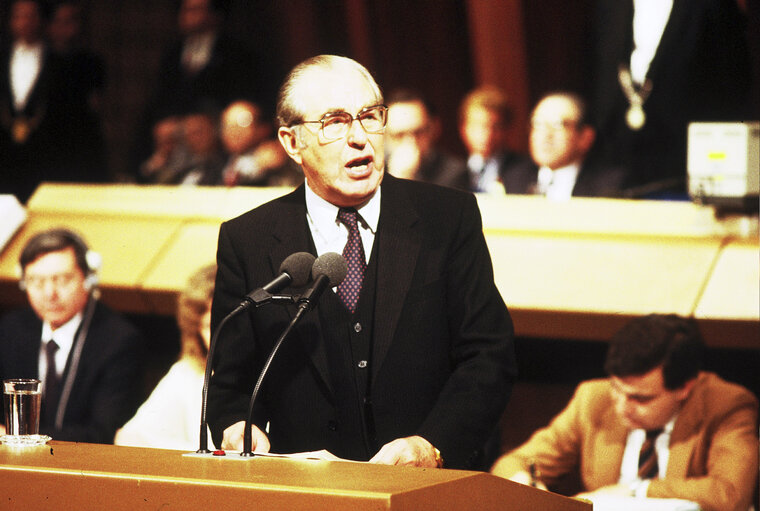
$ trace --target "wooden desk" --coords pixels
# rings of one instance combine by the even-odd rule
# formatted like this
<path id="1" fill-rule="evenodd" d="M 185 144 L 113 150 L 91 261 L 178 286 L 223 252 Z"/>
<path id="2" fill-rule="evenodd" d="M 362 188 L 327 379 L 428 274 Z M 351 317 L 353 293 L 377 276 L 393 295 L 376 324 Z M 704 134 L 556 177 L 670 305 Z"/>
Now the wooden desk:
<path id="1" fill-rule="evenodd" d="M 485 473 L 451 470 L 383 466 L 349 462 L 332 462 L 261 457 L 245 460 L 187 457 L 176 451 L 54 441 L 47 445 L 24 450 L 0 445 L 0 480 L 4 510 L 129 510 L 181 509 L 185 510 L 238 509 L 297 510 L 402 510 L 415 511 L 520 510 L 531 509 L 573 511 L 591 510 L 591 504 L 514 483 Z"/>
<path id="2" fill-rule="evenodd" d="M 496 284 L 513 314 L 517 335 L 604 341 L 632 317 L 654 312 L 694 316 L 702 323 L 709 346 L 758 348 L 760 327 L 760 268 L 757 218 L 716 219 L 711 208 L 683 202 L 637 201 L 575 198 L 565 202 L 550 202 L 536 196 L 478 196 L 486 239 L 493 258 Z M 104 300 L 120 310 L 173 316 L 177 297 L 191 272 L 215 258 L 219 223 L 285 193 L 288 189 L 110 185 L 43 184 L 28 201 L 29 220 L 0 256 L 0 308 L 23 303 L 24 298 L 17 288 L 16 260 L 22 246 L 33 232 L 55 225 L 66 225 L 82 233 L 94 249 L 102 253 L 105 262 L 101 277 Z"/>

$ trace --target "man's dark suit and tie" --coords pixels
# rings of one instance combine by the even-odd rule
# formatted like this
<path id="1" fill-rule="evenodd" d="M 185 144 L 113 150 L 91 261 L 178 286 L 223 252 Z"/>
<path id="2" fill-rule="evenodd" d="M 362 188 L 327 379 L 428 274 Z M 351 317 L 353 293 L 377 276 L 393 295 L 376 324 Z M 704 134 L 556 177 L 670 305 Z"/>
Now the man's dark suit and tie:
<path id="1" fill-rule="evenodd" d="M 492 267 L 475 198 L 471 194 L 384 174 L 383 135 L 385 113 L 379 88 L 364 67 L 344 57 L 320 56 L 295 67 L 286 81 L 278 108 L 280 140 L 288 153 L 303 168 L 307 183 L 287 195 L 223 224 L 219 232 L 217 284 L 212 310 L 213 328 L 250 291 L 273 279 L 282 260 L 293 252 L 343 252 L 348 259 L 354 258 L 344 246 L 352 238 L 338 215 L 342 208 L 355 208 L 366 265 L 354 313 L 341 301 L 342 293 L 325 292 L 314 310 L 304 317 L 276 355 L 253 412 L 254 449 L 281 453 L 324 450 L 336 456 L 379 463 L 460 468 L 486 468 L 485 446 L 497 427 L 515 377 L 512 322 L 494 283 Z M 216 445 L 239 449 L 251 390 L 272 345 L 294 314 L 293 307 L 268 306 L 237 317 L 221 333 L 210 390 L 209 418 Z"/>
<path id="2" fill-rule="evenodd" d="M 23 271 L 22 282 L 28 295 L 31 307 L 8 313 L 0 321 L 0 378 L 40 378 L 43 386 L 40 432 L 58 440 L 98 443 L 112 443 L 116 429 L 132 416 L 141 400 L 143 351 L 144 347 L 141 336 L 132 325 L 97 300 L 93 295 L 95 268 L 90 267 L 87 248 L 78 236 L 70 231 L 58 229 L 43 232 L 30 239 L 20 257 Z M 65 352 L 58 353 L 65 346 Z"/>

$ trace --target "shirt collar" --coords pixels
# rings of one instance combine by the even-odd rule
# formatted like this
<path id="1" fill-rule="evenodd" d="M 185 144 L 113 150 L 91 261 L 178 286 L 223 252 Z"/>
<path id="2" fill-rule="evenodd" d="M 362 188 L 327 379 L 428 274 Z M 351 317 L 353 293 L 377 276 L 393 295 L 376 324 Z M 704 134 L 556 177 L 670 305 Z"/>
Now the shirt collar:
<path id="1" fill-rule="evenodd" d="M 54 331 L 48 321 L 43 322 L 42 335 L 42 341 L 46 342 L 52 339 L 57 343 L 61 351 L 66 352 L 70 351 L 72 344 L 73 346 L 74 337 L 81 323 L 83 315 L 80 311 L 66 323 Z"/>
<path id="2" fill-rule="evenodd" d="M 305 198 L 307 213 L 311 222 L 317 226 L 324 226 L 339 225 L 337 218 L 339 207 L 332 204 L 319 196 L 309 187 L 307 182 L 305 185 Z M 362 220 L 362 226 L 369 229 L 373 234 L 376 232 L 379 221 L 381 197 L 381 186 L 378 186 L 377 190 L 367 202 L 356 208 Z"/>

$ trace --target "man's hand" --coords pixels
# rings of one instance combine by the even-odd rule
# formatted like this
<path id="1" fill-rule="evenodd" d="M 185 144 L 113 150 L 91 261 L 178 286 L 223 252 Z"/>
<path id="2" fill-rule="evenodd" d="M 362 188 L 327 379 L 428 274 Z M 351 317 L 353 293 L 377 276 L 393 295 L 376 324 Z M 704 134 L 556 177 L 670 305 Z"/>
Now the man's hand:
<path id="1" fill-rule="evenodd" d="M 4 435 L 6 434 L 6 430 L 4 425 L 0 425 L 0 435 Z"/>
<path id="2" fill-rule="evenodd" d="M 221 448 L 227 450 L 238 450 L 242 451 L 243 447 L 243 441 L 245 421 L 240 421 L 230 426 L 224 430 Z M 270 446 L 269 440 L 265 433 L 261 431 L 258 427 L 252 424 L 251 426 L 252 436 L 252 450 L 260 452 L 269 452 Z"/>
<path id="3" fill-rule="evenodd" d="M 546 486 L 542 481 L 533 480 L 529 472 L 527 471 L 520 471 L 508 477 L 509 480 L 522 484 L 535 487 L 543 490 L 547 490 Z"/>
<path id="4" fill-rule="evenodd" d="M 436 450 L 432 444 L 425 439 L 419 436 L 405 437 L 407 438 L 396 439 L 384 445 L 374 457 L 370 461 L 370 463 L 393 465 L 403 465 L 436 468 L 438 465 Z"/>

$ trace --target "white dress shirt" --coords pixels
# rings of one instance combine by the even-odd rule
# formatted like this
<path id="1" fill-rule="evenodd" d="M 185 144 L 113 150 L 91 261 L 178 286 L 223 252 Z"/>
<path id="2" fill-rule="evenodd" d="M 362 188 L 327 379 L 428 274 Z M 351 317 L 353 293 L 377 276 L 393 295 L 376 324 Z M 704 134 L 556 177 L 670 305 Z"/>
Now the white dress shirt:
<path id="1" fill-rule="evenodd" d="M 636 429 L 631 431 L 628 435 L 621 465 L 620 478 L 619 483 L 630 485 L 639 481 L 638 474 L 638 465 L 641 448 L 646 438 L 646 431 L 642 429 Z M 655 440 L 655 450 L 657 454 L 658 470 L 658 478 L 664 478 L 666 472 L 669 455 L 669 447 L 670 439 L 674 424 L 677 416 L 674 416 L 664 427 L 662 432 Z M 645 481 L 636 487 L 636 496 L 645 497 L 649 482 Z"/>
<path id="2" fill-rule="evenodd" d="M 306 183 L 305 192 L 307 218 L 318 256 L 328 252 L 342 253 L 348 238 L 348 229 L 337 217 L 339 208 L 318 196 Z M 364 204 L 356 208 L 361 218 L 358 224 L 367 264 L 371 254 L 380 214 L 380 186 L 374 195 Z"/>
<path id="3" fill-rule="evenodd" d="M 34 85 L 41 71 L 43 58 L 43 44 L 39 43 L 31 45 L 27 45 L 21 42 L 14 43 L 10 64 L 10 79 L 11 89 L 13 97 L 14 107 L 17 111 L 23 110 L 28 100 Z"/>
<path id="4" fill-rule="evenodd" d="M 649 67 L 658 47 L 673 6 L 673 0 L 634 0 L 633 29 L 633 35 L 634 49 L 631 55 L 630 70 L 634 82 L 640 84 L 644 83 Z"/>
<path id="5" fill-rule="evenodd" d="M 537 182 L 537 189 L 538 193 L 551 200 L 563 201 L 571 198 L 573 189 L 575 185 L 580 168 L 579 164 L 576 163 L 553 170 L 544 166 L 540 167 L 538 171 Z"/>
<path id="6" fill-rule="evenodd" d="M 41 338 L 42 343 L 39 355 L 38 364 L 39 374 L 44 386 L 44 380 L 47 373 L 46 346 L 48 341 L 54 340 L 59 347 L 55 355 L 56 371 L 59 377 L 62 377 L 68 357 L 73 345 L 75 336 L 82 321 L 83 315 L 81 312 L 74 316 L 65 324 L 54 330 L 48 322 L 43 323 Z"/>

